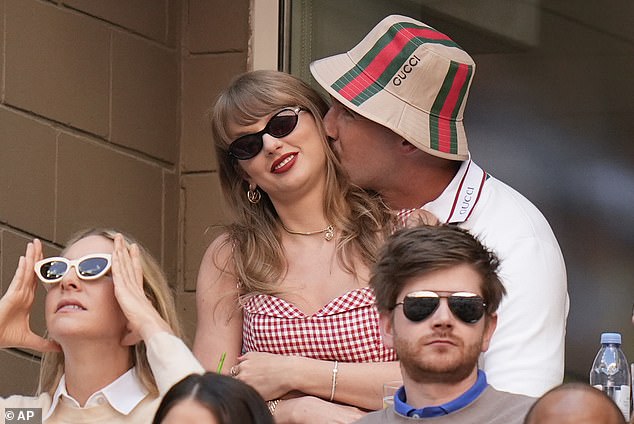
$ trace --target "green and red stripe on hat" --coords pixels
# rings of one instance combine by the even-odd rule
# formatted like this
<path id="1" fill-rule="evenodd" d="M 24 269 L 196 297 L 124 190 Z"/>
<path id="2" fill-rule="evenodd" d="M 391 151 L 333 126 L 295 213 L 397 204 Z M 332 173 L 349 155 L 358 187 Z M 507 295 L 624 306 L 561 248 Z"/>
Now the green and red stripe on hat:
<path id="1" fill-rule="evenodd" d="M 355 66 L 334 82 L 331 86 L 336 92 L 356 106 L 360 106 L 366 101 L 384 89 L 420 46 L 427 44 L 435 44 L 462 50 L 459 45 L 444 34 L 429 27 L 409 22 L 399 22 L 390 26 L 385 32 L 363 56 Z M 473 72 L 473 65 L 448 60 L 448 69 L 442 85 L 430 110 L 424 112 L 429 113 L 430 147 L 435 150 L 450 153 L 458 153 L 458 138 L 455 122 L 464 101 Z"/>

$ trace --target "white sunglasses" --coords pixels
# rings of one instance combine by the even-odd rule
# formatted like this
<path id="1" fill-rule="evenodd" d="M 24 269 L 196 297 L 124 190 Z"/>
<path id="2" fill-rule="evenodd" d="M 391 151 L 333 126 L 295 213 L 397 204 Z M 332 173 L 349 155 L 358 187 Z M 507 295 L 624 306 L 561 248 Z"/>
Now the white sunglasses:
<path id="1" fill-rule="evenodd" d="M 34 270 L 39 279 L 46 284 L 53 284 L 61 281 L 70 269 L 74 267 L 77 276 L 83 280 L 94 280 L 100 278 L 110 270 L 112 262 L 112 255 L 103 253 L 105 254 L 90 254 L 75 260 L 70 260 L 63 257 L 53 257 L 44 259 L 37 262 L 34 266 Z"/>

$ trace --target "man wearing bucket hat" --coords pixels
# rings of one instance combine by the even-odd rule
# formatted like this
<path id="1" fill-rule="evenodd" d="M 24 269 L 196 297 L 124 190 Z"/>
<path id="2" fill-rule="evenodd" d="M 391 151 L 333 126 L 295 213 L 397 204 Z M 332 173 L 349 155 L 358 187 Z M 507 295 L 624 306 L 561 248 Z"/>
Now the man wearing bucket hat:
<path id="1" fill-rule="evenodd" d="M 489 382 L 498 389 L 537 397 L 562 382 L 564 367 L 564 341 L 568 303 L 566 271 L 559 245 L 547 221 L 535 206 L 518 192 L 488 174 L 471 160 L 463 123 L 463 114 L 475 67 L 472 58 L 447 36 L 421 22 L 405 16 L 392 15 L 379 22 L 365 38 L 348 52 L 315 61 L 310 66 L 313 77 L 331 96 L 332 106 L 325 118 L 326 131 L 336 152 L 353 182 L 361 187 L 378 192 L 392 209 L 398 210 L 403 220 L 417 209 L 428 210 L 444 222 L 465 228 L 477 236 L 500 257 L 502 264 L 500 273 L 508 295 L 500 306 L 498 326 L 488 351 L 481 356 L 481 367 L 486 371 Z"/>

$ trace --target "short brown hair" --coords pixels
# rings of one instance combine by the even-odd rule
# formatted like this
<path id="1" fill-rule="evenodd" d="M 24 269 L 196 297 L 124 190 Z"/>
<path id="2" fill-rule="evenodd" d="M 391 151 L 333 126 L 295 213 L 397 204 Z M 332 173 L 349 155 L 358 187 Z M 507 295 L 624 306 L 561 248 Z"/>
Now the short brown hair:
<path id="1" fill-rule="evenodd" d="M 402 288 L 410 279 L 422 276 L 432 272 L 462 264 L 470 264 L 482 278 L 481 287 L 487 314 L 491 314 L 496 311 L 506 291 L 497 273 L 499 266 L 499 260 L 495 253 L 488 249 L 475 237 L 465 230 L 451 225 L 434 226 L 422 225 L 416 227 L 401 229 L 392 234 L 380 251 L 378 259 L 372 271 L 370 285 L 375 291 L 377 308 L 381 313 L 393 309 L 397 297 Z"/>

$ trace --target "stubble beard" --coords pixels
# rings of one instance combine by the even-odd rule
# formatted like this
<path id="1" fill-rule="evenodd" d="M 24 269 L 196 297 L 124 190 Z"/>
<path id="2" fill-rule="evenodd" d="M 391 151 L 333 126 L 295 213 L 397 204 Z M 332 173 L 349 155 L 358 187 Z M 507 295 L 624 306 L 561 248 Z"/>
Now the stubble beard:
<path id="1" fill-rule="evenodd" d="M 472 374 L 477 365 L 482 346 L 482 340 L 470 345 L 464 345 L 461 340 L 451 339 L 457 346 L 437 347 L 425 345 L 427 338 L 423 338 L 414 341 L 404 338 L 396 337 L 394 345 L 402 367 L 408 377 L 417 383 L 457 383 L 464 380 Z"/>

